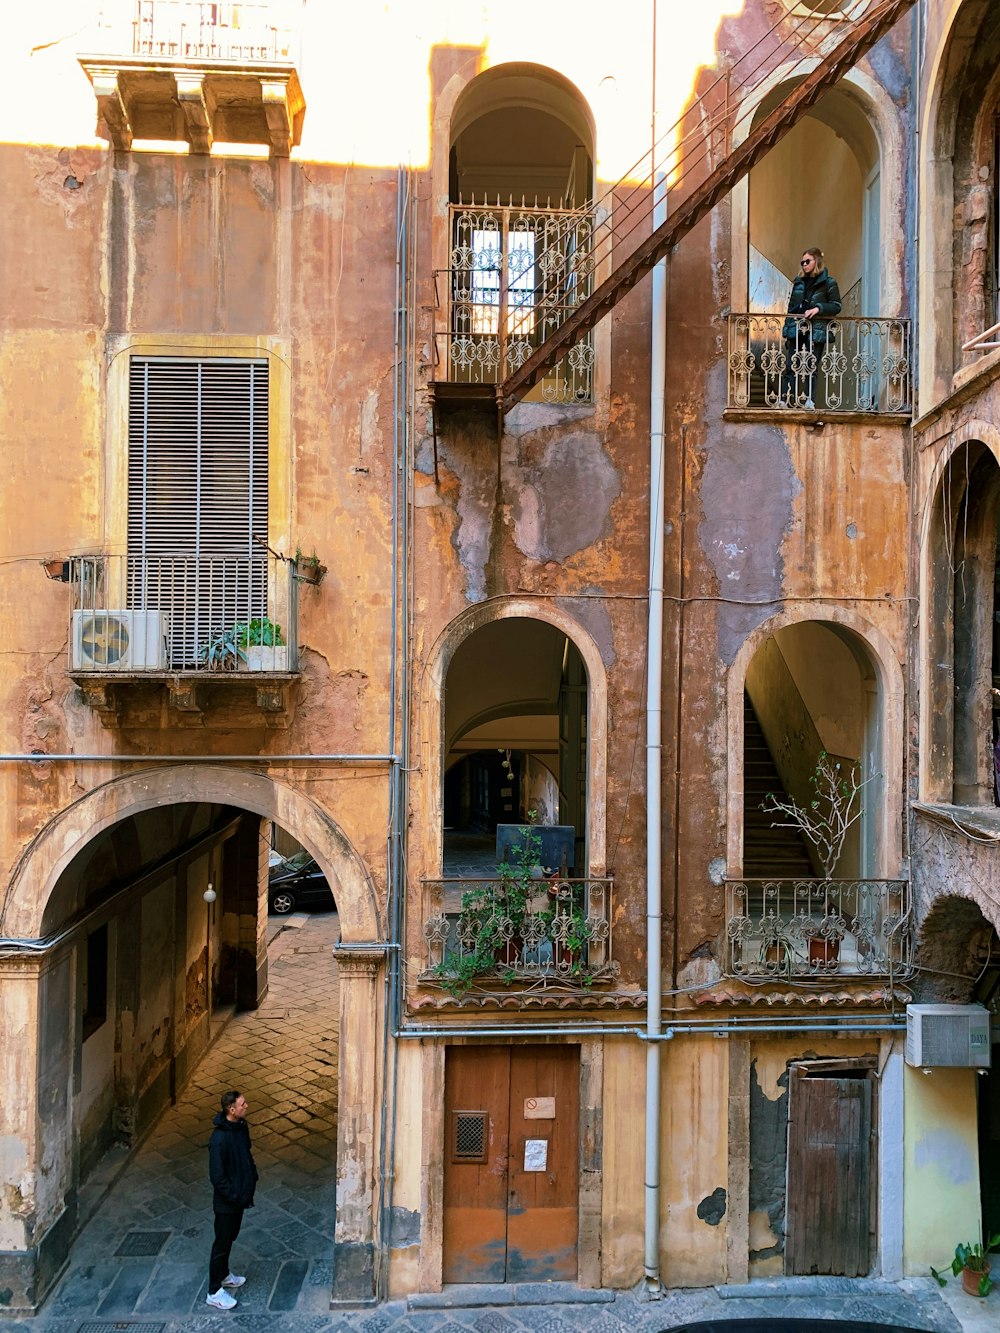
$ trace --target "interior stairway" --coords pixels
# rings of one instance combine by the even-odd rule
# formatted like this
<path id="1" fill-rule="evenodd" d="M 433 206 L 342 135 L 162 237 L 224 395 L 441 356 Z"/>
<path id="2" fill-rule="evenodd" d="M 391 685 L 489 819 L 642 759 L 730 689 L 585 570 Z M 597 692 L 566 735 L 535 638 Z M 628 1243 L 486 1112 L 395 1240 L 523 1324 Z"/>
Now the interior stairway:
<path id="1" fill-rule="evenodd" d="M 784 788 L 749 696 L 744 692 L 744 837 L 743 874 L 748 879 L 792 879 L 813 878 L 815 874 L 804 839 L 800 831 L 791 827 L 771 827 L 778 816 L 760 809 L 767 794 L 785 795 Z"/>
<path id="2" fill-rule="evenodd" d="M 618 263 L 610 275 L 497 388 L 497 406 L 505 414 L 577 344 L 648 273 L 782 139 L 832 85 L 847 73 L 911 7 L 915 0 L 882 0 L 871 5 L 857 21 L 847 24 L 844 36 L 738 146 L 732 149 L 701 183 L 670 209 L 665 221 Z M 696 165 L 707 157 L 707 135 L 700 133 L 685 156 L 671 163 L 670 182 L 694 174 Z M 659 166 L 642 185 L 649 199 L 662 187 L 663 166 Z M 610 194 L 612 198 L 623 184 L 626 192 L 635 192 L 635 185 L 620 181 Z M 617 256 L 621 248 L 612 230 L 613 253 Z M 536 262 L 546 271 L 541 255 Z"/>

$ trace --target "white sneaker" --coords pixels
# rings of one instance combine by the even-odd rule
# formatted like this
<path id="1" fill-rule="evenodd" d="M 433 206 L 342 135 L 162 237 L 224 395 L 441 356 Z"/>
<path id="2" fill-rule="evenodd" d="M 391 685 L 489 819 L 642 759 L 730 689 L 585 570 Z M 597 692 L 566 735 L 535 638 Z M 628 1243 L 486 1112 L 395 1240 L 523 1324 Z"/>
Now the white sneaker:
<path id="1" fill-rule="evenodd" d="M 230 1273 L 222 1282 L 222 1286 L 228 1288 L 238 1288 L 245 1284 L 246 1280 L 246 1276 L 241 1276 Z"/>
<path id="2" fill-rule="evenodd" d="M 237 1301 L 226 1291 L 221 1287 L 217 1292 L 208 1294 L 206 1298 L 206 1303 L 211 1306 L 225 1310 L 230 1310 L 237 1306 Z"/>

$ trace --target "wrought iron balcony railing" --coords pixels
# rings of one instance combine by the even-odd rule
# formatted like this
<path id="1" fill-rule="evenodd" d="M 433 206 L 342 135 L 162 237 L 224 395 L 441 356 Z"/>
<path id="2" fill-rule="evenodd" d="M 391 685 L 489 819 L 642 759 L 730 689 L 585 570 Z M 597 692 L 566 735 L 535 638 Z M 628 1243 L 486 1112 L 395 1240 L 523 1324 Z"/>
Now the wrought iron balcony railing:
<path id="1" fill-rule="evenodd" d="M 810 321 L 782 314 L 739 313 L 729 315 L 728 386 L 727 407 L 731 409 L 794 409 L 823 412 L 867 412 L 910 416 L 912 406 L 911 389 L 912 356 L 910 320 L 903 319 L 850 317 Z"/>
<path id="2" fill-rule="evenodd" d="M 200 61 L 217 60 L 240 63 L 293 63 L 297 56 L 297 36 L 293 19 L 295 11 L 301 7 L 292 0 L 236 0 L 232 3 L 219 3 L 214 0 L 134 0 L 130 36 L 123 22 L 120 33 L 114 24 L 109 25 L 123 49 L 127 43 L 133 55 L 160 60 Z"/>
<path id="3" fill-rule="evenodd" d="M 74 591 L 69 642 L 72 674 L 137 674 L 177 672 L 286 673 L 297 671 L 297 588 L 294 563 L 266 553 L 261 558 L 233 556 L 150 558 L 132 556 L 74 557 L 69 572 Z"/>
<path id="4" fill-rule="evenodd" d="M 612 880 L 607 878 L 532 880 L 533 891 L 527 897 L 503 879 L 448 879 L 424 881 L 424 936 L 427 943 L 426 969 L 419 975 L 422 983 L 436 984 L 458 996 L 473 988 L 495 989 L 499 985 L 519 989 L 557 986 L 576 989 L 615 979 L 620 968 L 612 959 Z"/>
<path id="5" fill-rule="evenodd" d="M 455 384 L 498 384 L 521 365 L 591 292 L 593 271 L 592 241 L 594 222 L 593 211 L 477 204 L 451 206 L 451 267 L 435 274 L 436 306 L 444 314 L 444 326 L 436 336 L 445 343 L 446 381 Z M 541 382 L 539 395 L 543 401 L 566 403 L 591 402 L 593 394 L 593 345 L 590 335 L 580 341 Z"/>
<path id="6" fill-rule="evenodd" d="M 911 969 L 911 928 L 908 881 L 895 880 L 781 880 L 727 880 L 727 971 L 730 976 L 774 979 L 891 976 L 907 976 Z"/>

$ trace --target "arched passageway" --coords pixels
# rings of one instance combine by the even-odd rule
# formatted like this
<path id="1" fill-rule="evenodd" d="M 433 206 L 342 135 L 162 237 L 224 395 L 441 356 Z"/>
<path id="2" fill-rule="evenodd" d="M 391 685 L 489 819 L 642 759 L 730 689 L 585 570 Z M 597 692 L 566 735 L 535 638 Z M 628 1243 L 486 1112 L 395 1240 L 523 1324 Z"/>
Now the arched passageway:
<path id="1" fill-rule="evenodd" d="M 329 945 L 343 940 L 356 946 L 313 992 L 312 1013 L 321 1030 L 308 1036 L 307 1046 L 320 1051 L 322 1032 L 333 1041 L 334 1060 L 307 1072 L 327 1079 L 327 1087 L 290 1091 L 293 1078 L 261 1101 L 279 1122 L 287 1110 L 312 1123 L 310 1104 L 338 1099 L 350 1109 L 351 1133 L 338 1148 L 334 1121 L 320 1134 L 336 1204 L 325 1219 L 354 1260 L 347 1273 L 353 1299 L 358 1289 L 370 1295 L 374 1238 L 373 1186 L 377 1146 L 374 1073 L 384 1036 L 376 1023 L 375 982 L 382 951 L 376 902 L 368 870 L 332 819 L 306 797 L 265 777 L 219 768 L 178 765 L 109 782 L 63 812 L 35 839 L 15 872 L 5 900 L 4 931 L 12 946 L 0 961 L 0 988 L 7 1013 L 35 1012 L 20 1050 L 5 1042 L 0 1064 L 11 1098 L 8 1131 L 25 1153 L 23 1200 L 32 1206 L 30 1239 L 6 1197 L 0 1222 L 24 1290 L 13 1293 L 12 1306 L 36 1305 L 69 1254 L 84 1209 L 100 1186 L 106 1153 L 132 1151 L 193 1081 L 196 1069 L 224 1022 L 235 1013 L 261 1014 L 268 992 L 268 865 L 271 819 L 277 815 L 296 842 L 310 849 L 325 872 L 339 911 Z M 223 1081 L 233 1084 L 264 1073 L 244 1032 L 245 1058 L 225 1065 Z M 349 1050 L 339 1069 L 338 1033 L 350 1032 Z M 291 1034 L 300 996 L 280 1016 Z M 287 1127 L 289 1143 L 302 1135 L 294 1118 Z M 280 1073 L 280 1041 L 272 1071 Z"/>

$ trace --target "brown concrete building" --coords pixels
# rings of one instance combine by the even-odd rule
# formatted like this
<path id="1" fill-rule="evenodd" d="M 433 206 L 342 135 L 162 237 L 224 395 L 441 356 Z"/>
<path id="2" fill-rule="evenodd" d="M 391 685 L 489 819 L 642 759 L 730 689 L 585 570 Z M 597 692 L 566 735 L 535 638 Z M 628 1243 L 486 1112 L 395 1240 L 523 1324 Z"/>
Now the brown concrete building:
<path id="1" fill-rule="evenodd" d="M 524 4 L 356 6 L 348 24 L 332 5 L 125 0 L 96 9 L 50 0 L 9 20 L 13 90 L 2 114 L 4 511 L 0 596 L 11 634 L 0 654 L 3 821 L 0 852 L 0 1285 L 10 1310 L 36 1309 L 72 1248 L 80 1192 L 111 1142 L 138 1143 L 205 1049 L 213 1020 L 265 994 L 268 852 L 277 831 L 313 853 L 340 910 L 338 1195 L 332 1300 L 350 1304 L 454 1282 L 566 1278 L 589 1286 L 700 1285 L 786 1272 L 903 1275 L 937 1261 L 945 1222 L 960 1240 L 997 1202 L 978 1182 L 998 1134 L 995 1084 L 948 1059 L 903 1060 L 909 1002 L 993 1000 L 1000 907 L 993 749 L 1000 440 L 995 429 L 997 22 L 984 0 L 761 0 L 682 7 L 648 1 L 598 31 L 567 4 L 541 26 Z M 788 319 L 788 294 L 806 248 L 820 244 L 842 308 Z"/>

